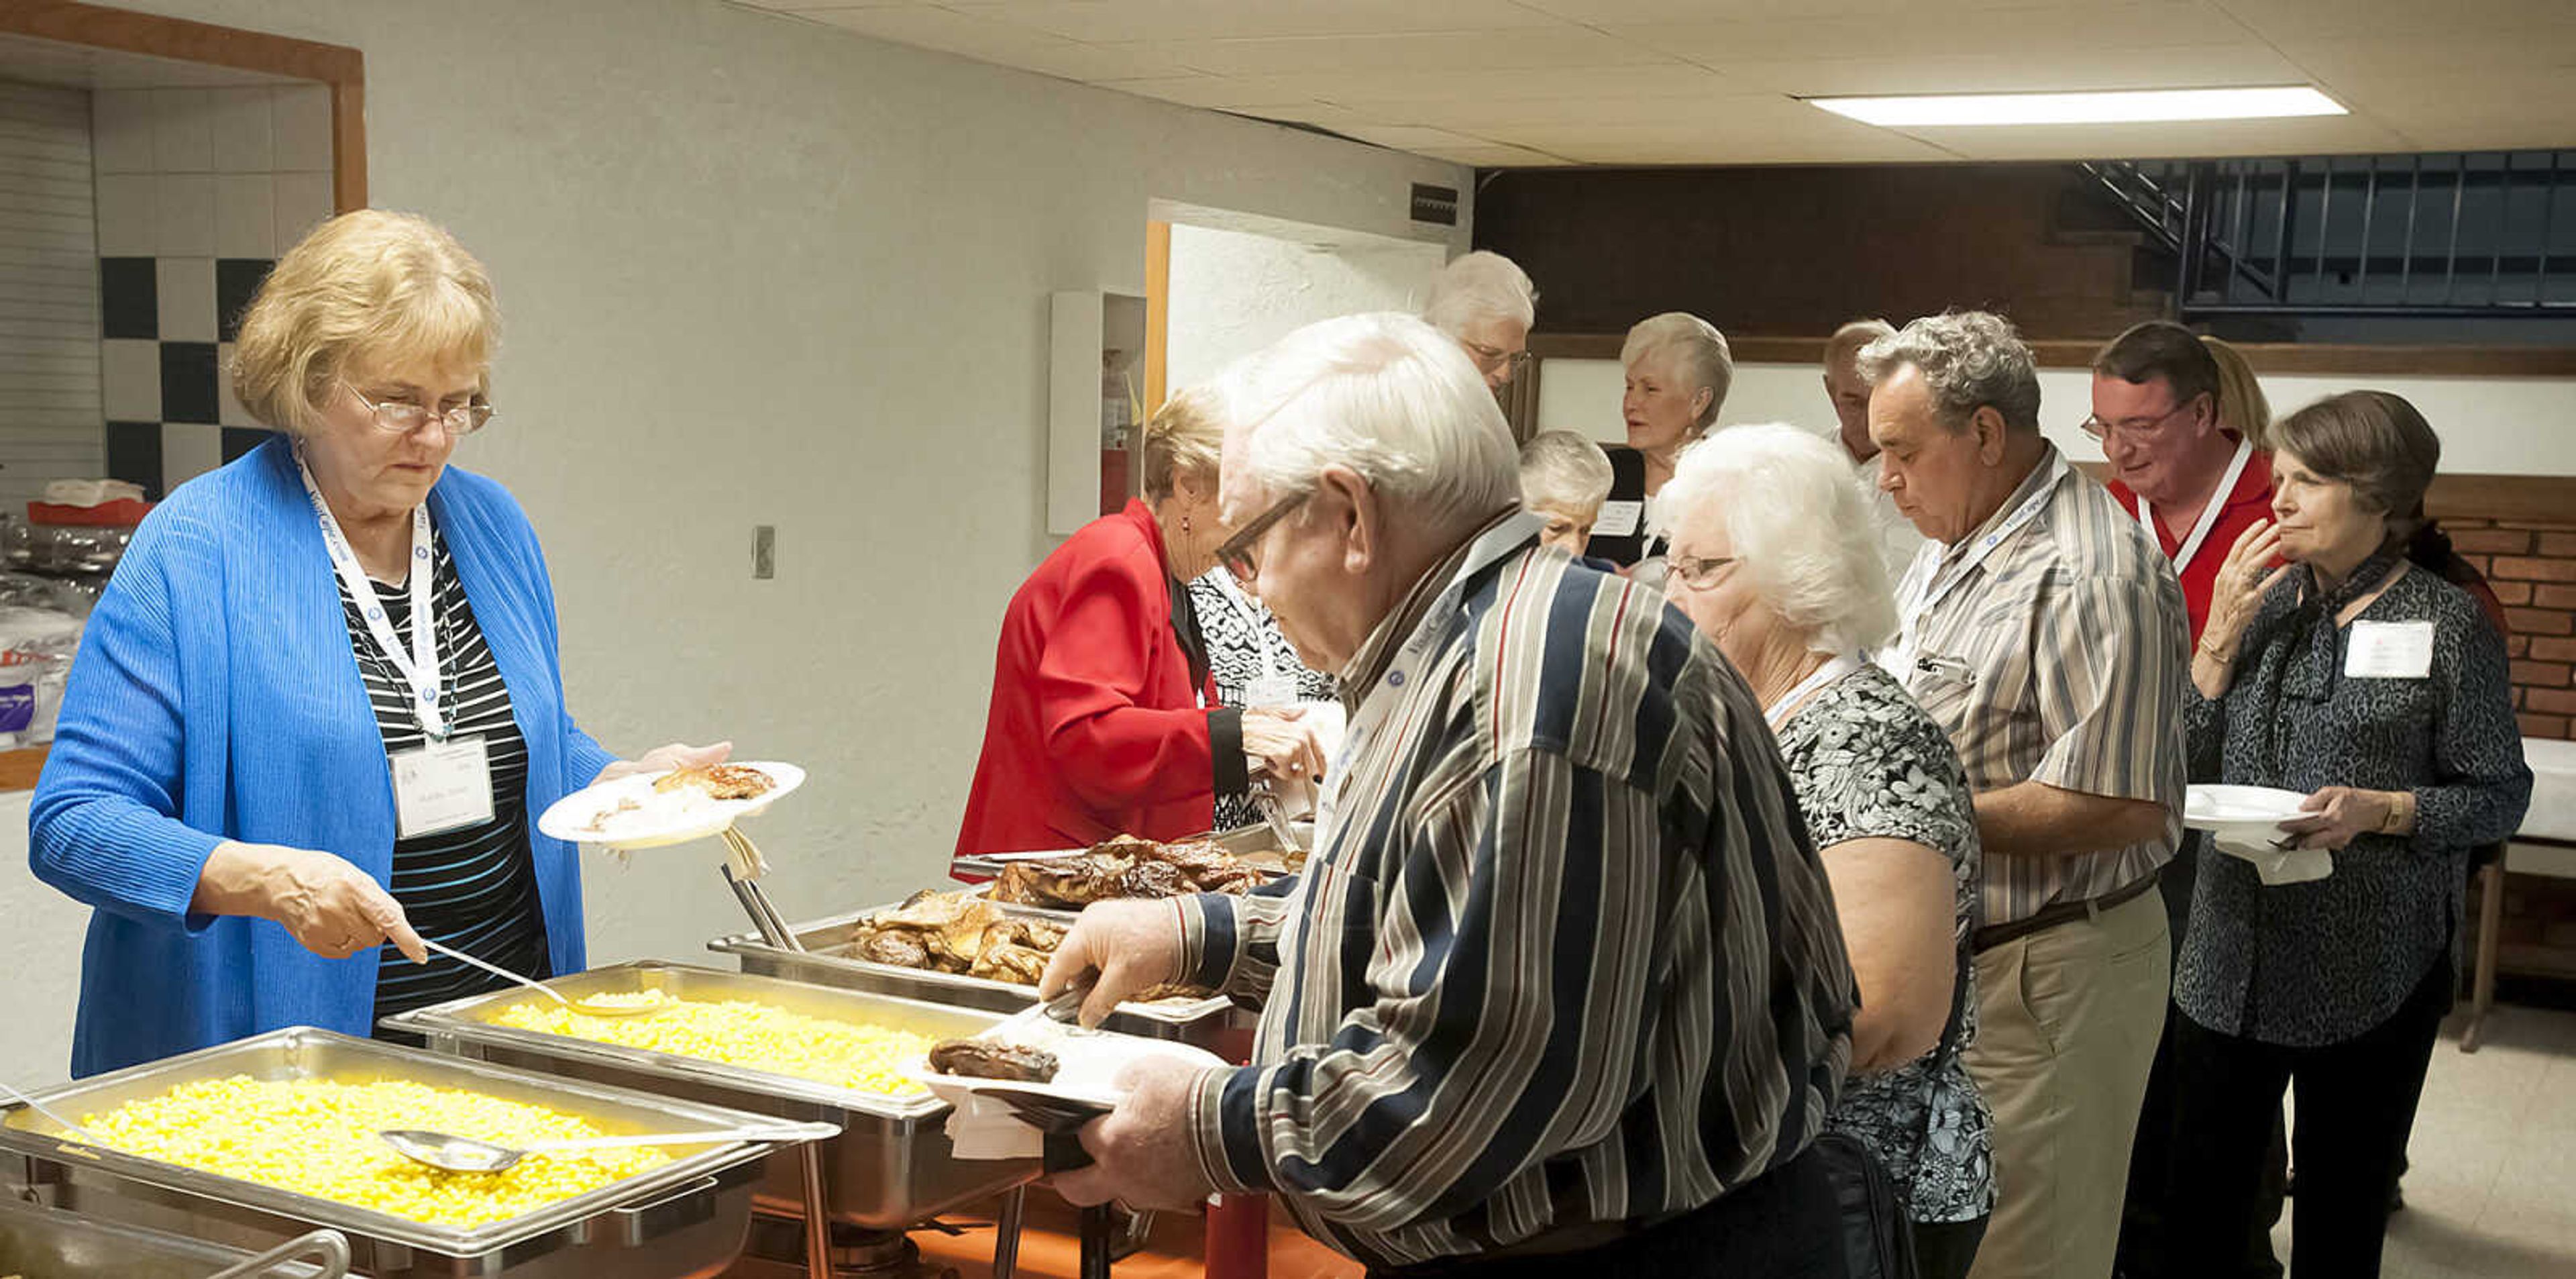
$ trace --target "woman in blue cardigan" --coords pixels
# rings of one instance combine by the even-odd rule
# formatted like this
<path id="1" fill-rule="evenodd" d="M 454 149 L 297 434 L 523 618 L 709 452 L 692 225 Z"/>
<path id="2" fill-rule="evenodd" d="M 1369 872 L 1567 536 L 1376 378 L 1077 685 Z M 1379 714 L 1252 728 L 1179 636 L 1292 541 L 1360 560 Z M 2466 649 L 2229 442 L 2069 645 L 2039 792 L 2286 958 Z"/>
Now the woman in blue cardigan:
<path id="1" fill-rule="evenodd" d="M 416 217 L 363 210 L 326 221 L 278 262 L 242 319 L 233 378 L 243 407 L 283 434 L 216 472 L 182 486 L 145 521 L 89 622 L 31 814 L 32 870 L 95 911 L 86 941 L 72 1071 L 83 1076 L 294 1024 L 365 1034 L 382 1016 L 489 988 L 490 978 L 420 945 L 425 937 L 524 972 L 571 972 L 585 966 L 577 850 L 535 831 L 536 813 L 604 775 L 720 759 L 725 748 L 667 746 L 624 764 L 575 726 L 564 704 L 554 600 L 542 555 L 527 517 L 499 484 L 445 465 L 459 438 L 489 422 L 487 369 L 498 317 L 484 269 L 441 229 Z"/>

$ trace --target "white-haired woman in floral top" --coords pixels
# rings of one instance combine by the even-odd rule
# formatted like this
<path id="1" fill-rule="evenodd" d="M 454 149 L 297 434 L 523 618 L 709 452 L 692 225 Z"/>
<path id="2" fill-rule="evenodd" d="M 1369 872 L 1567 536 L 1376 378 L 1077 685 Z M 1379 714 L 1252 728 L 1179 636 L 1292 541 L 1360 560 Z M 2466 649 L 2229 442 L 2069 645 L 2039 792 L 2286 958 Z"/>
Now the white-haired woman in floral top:
<path id="1" fill-rule="evenodd" d="M 1923 1279 L 1965 1276 L 1994 1205 L 1991 1117 L 1960 1057 L 1976 1031 L 1969 944 L 1980 847 L 1966 777 L 1947 737 L 1892 677 L 1859 656 L 1894 629 L 1895 606 L 1866 497 L 1832 443 L 1791 426 L 1746 426 L 1720 431 L 1687 447 L 1654 504 L 1653 523 L 1670 539 L 1670 597 L 1734 662 L 1766 707 L 1809 831 L 1826 864 L 1862 999 L 1853 1030 L 1853 1070 L 1834 1112 L 1833 1125 L 1859 1138 L 1888 1167 L 1908 1208 Z"/>

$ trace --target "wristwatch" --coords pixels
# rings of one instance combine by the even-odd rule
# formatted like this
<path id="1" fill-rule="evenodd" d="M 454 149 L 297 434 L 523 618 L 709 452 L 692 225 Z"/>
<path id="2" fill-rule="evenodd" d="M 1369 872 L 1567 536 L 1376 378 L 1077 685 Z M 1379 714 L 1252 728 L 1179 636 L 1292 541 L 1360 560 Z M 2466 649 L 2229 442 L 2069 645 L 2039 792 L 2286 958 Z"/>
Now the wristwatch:
<path id="1" fill-rule="evenodd" d="M 2403 792 L 2393 792 L 2390 797 L 2377 833 L 2385 835 L 2395 835 L 2401 833 L 2409 804 L 2409 796 Z"/>

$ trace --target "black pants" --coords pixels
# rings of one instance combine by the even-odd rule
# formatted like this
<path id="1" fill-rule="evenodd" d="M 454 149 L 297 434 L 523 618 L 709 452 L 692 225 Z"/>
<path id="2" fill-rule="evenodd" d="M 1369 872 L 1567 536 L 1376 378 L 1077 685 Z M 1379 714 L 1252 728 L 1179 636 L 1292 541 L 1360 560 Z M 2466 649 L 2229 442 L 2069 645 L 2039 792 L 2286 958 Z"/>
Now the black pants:
<path id="1" fill-rule="evenodd" d="M 1840 1243 L 1843 1227 L 1837 1194 L 1813 1147 L 1781 1166 L 1687 1215 L 1601 1246 L 1577 1252 L 1458 1261 L 1369 1271 L 1370 1279 L 1569 1279 L 1575 1277 L 1641 1276 L 1645 1279 L 1746 1279 L 1845 1279 L 1848 1269 Z"/>
<path id="2" fill-rule="evenodd" d="M 1916 1222 L 1911 1226 L 1917 1265 L 1917 1279 L 1966 1279 L 1990 1219 L 1980 1217 L 1968 1221 L 1933 1223 Z"/>
<path id="3" fill-rule="evenodd" d="M 2182 1273 L 2169 1266 L 2168 1221 L 2173 1213 L 2167 1201 L 2176 1136 L 2173 1060 L 2184 1014 L 2168 1004 L 2166 1028 L 2153 1059 L 2133 1145 L 2115 1268 L 2120 1279 L 2180 1279 Z M 2229 1272 L 2250 1279 L 2278 1279 L 2283 1270 L 2272 1249 L 2269 1230 L 2282 1216 L 2288 1185 L 2288 1149 L 2282 1117 L 2274 1114 L 2254 1216 L 2248 1235 L 2241 1269 Z M 2188 831 L 2174 859 L 2161 870 L 2158 887 L 2168 913 L 2170 938 L 2177 971 L 2196 880 L 2197 862 L 2207 836 Z"/>
<path id="4" fill-rule="evenodd" d="M 2441 1020 L 2451 1004 L 2453 975 L 2446 957 L 2436 962 L 2395 1014 L 2355 1039 L 2317 1048 L 2290 1048 L 2222 1034 L 2180 1017 L 2175 1069 L 2177 1132 L 2170 1189 L 2170 1273 L 2212 1279 L 2243 1273 L 2246 1234 L 2254 1225 L 2266 1146 L 2288 1084 L 2295 1079 L 2300 1112 L 2292 1141 L 2300 1181 L 2293 1211 L 2292 1275 L 2363 1279 L 2379 1274 L 2389 1203 Z"/>

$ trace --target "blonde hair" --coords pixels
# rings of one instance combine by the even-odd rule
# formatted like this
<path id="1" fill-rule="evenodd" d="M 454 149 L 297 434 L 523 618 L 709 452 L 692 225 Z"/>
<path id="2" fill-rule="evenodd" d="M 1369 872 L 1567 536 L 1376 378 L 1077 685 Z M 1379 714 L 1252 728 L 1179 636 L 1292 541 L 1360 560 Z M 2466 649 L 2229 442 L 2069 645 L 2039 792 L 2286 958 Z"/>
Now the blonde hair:
<path id="1" fill-rule="evenodd" d="M 2199 338 L 2218 366 L 2217 416 L 2220 427 L 2236 432 L 2259 449 L 2270 448 L 2271 414 L 2268 401 L 2248 360 L 2241 351 L 2220 338 L 2205 336 Z"/>
<path id="2" fill-rule="evenodd" d="M 1159 501 L 1170 496 L 1181 477 L 1207 478 L 1212 496 L 1221 461 L 1224 432 L 1214 395 L 1205 387 L 1189 387 L 1173 394 L 1148 422 L 1142 436 L 1141 481 L 1148 501 Z"/>
<path id="3" fill-rule="evenodd" d="M 488 364 L 498 339 L 499 315 L 488 276 L 481 264 L 444 230 L 420 216 L 377 210 L 357 210 L 325 220 L 276 262 L 243 315 L 231 374 L 236 395 L 252 417 L 274 428 L 301 435 L 314 424 L 332 385 L 358 368 L 423 359 L 475 369 L 478 397 L 488 392 Z"/>

